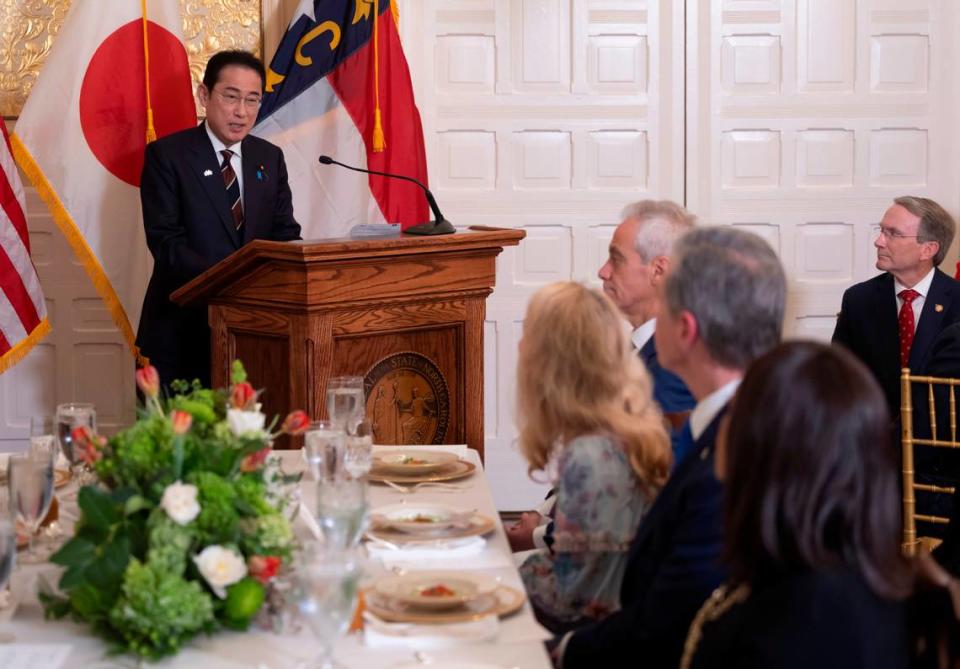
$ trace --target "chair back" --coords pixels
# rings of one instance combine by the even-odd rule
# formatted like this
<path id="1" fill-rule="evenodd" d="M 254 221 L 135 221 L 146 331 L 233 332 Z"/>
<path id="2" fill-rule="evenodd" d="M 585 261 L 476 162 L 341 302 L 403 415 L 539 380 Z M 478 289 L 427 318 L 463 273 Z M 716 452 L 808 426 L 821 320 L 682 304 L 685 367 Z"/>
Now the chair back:
<path id="1" fill-rule="evenodd" d="M 943 448 L 960 448 L 957 426 L 957 401 L 954 388 L 960 385 L 960 379 L 912 375 L 909 368 L 903 368 L 901 375 L 901 422 L 903 489 L 903 552 L 908 555 L 914 555 L 921 544 L 931 550 L 941 541 L 934 537 L 918 535 L 917 522 L 947 525 L 950 519 L 943 516 L 916 513 L 916 492 L 951 495 L 955 492 L 955 488 L 916 482 L 914 446 L 929 446 Z M 927 396 L 928 411 L 915 414 L 914 407 L 915 390 Z M 948 416 L 938 416 L 936 399 L 943 397 L 947 395 Z M 916 425 L 923 425 L 922 421 L 929 421 L 929 438 L 917 436 Z M 943 426 L 949 424 L 949 433 L 942 436 Z M 938 433 L 938 418 L 942 427 Z"/>

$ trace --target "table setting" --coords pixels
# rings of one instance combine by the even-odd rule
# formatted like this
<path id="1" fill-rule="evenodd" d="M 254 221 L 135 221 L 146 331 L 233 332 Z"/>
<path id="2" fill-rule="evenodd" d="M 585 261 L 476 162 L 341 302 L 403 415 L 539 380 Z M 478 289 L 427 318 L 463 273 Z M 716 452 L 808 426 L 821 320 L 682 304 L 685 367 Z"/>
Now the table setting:
<path id="1" fill-rule="evenodd" d="M 327 421 L 284 420 L 279 431 L 248 414 L 260 413 L 256 391 L 236 379 L 219 406 L 212 392 L 194 388 L 169 399 L 145 392 L 152 428 L 136 426 L 108 440 L 96 435 L 95 424 L 78 433 L 71 429 L 71 450 L 87 455 L 53 467 L 70 473 L 58 490 L 62 538 L 35 564 L 22 560 L 28 548 L 16 549 L 9 577 L 13 603 L 0 611 L 0 667 L 99 667 L 156 666 L 370 668 L 416 666 L 504 669 L 551 667 L 542 643 L 550 635 L 534 620 L 488 487 L 478 453 L 464 445 L 374 445 L 356 377 L 330 380 Z M 132 471 L 129 446 L 148 431 L 154 440 L 163 476 Z M 141 608 L 164 592 L 182 592 L 180 609 L 160 615 Z M 302 450 L 272 451 L 268 442 L 280 432 L 304 436 Z M 102 580 L 103 602 L 91 596 L 86 579 Z M 177 628 L 183 613 L 192 611 L 202 624 Z M 231 499 L 230 509 L 219 505 L 214 491 Z M 118 482 L 142 482 L 133 494 Z M 157 564 L 173 565 L 173 571 L 159 571 Z M 5 536 L 0 512 L 0 550 Z M 0 586 L 5 565 L 0 551 Z M 105 560 L 108 575 L 97 574 Z M 125 446 L 126 461 L 116 458 Z"/>

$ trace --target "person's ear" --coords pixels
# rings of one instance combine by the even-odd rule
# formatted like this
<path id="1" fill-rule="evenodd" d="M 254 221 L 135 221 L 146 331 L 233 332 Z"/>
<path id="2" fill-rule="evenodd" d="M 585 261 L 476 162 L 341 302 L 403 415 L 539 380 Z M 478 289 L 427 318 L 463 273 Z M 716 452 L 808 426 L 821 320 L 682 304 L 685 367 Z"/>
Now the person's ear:
<path id="1" fill-rule="evenodd" d="M 653 286 L 659 286 L 665 278 L 669 270 L 670 264 L 670 259 L 666 256 L 657 256 L 650 261 L 650 279 Z"/>
<path id="2" fill-rule="evenodd" d="M 197 85 L 196 94 L 201 106 L 205 108 L 208 102 L 210 93 L 206 86 L 202 82 Z"/>

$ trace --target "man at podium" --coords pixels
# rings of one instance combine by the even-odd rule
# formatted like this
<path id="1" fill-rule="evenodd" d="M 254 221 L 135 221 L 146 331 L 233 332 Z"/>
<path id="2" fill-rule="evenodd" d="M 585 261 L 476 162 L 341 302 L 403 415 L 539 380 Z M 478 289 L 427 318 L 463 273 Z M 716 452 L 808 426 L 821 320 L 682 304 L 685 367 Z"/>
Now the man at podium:
<path id="1" fill-rule="evenodd" d="M 141 352 L 156 367 L 164 384 L 176 379 L 198 379 L 207 386 L 210 381 L 210 333 L 205 305 L 179 308 L 168 295 L 247 243 L 257 239 L 284 241 L 300 239 L 300 225 L 295 221 L 283 152 L 276 146 L 250 134 L 261 103 L 265 74 L 263 63 L 246 51 L 221 51 L 210 58 L 196 96 L 206 111 L 206 120 L 198 126 L 163 137 L 147 145 L 140 192 L 147 243 L 155 263 L 144 301 L 136 340 Z"/>

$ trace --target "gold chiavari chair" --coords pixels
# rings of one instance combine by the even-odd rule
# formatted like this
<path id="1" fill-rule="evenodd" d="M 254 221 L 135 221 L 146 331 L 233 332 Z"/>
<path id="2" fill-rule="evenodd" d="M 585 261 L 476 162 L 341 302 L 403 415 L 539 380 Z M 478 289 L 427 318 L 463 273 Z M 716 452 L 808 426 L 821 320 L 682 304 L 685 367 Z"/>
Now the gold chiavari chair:
<path id="1" fill-rule="evenodd" d="M 914 446 L 927 446 L 960 449 L 957 426 L 957 400 L 954 388 L 960 385 L 960 379 L 911 375 L 909 368 L 903 368 L 901 376 L 901 420 L 903 487 L 903 552 L 908 555 L 914 555 L 921 544 L 931 551 L 941 541 L 935 537 L 917 536 L 917 521 L 946 525 L 950 519 L 937 515 L 917 514 L 915 492 L 920 491 L 937 494 L 954 495 L 954 487 L 949 487 L 915 482 Z M 935 393 L 935 387 L 943 388 L 949 410 L 949 439 L 940 439 L 942 435 L 938 432 L 937 397 L 943 398 L 943 394 Z M 925 389 L 928 405 L 927 415 L 914 415 L 914 384 Z M 929 438 L 919 438 L 915 436 L 915 423 L 929 418 Z"/>

